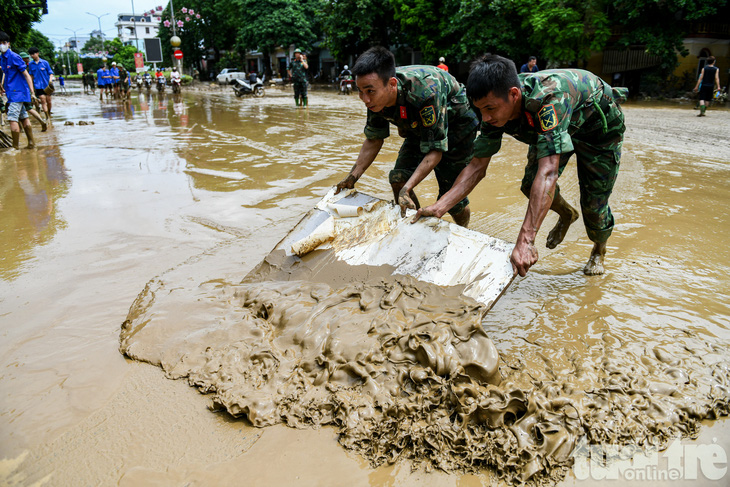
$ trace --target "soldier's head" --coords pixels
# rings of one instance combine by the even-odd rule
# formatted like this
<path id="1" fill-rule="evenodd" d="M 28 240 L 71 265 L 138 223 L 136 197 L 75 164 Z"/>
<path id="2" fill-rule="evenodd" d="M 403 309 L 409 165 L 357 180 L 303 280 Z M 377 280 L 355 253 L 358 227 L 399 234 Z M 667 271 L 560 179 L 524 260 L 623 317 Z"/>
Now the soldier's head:
<path id="1" fill-rule="evenodd" d="M 476 59 L 472 64 L 466 86 L 468 96 L 474 105 L 480 112 L 484 122 L 500 127 L 509 121 L 520 117 L 521 103 L 521 86 L 514 63 L 510 60 L 497 55 L 486 54 Z"/>
<path id="2" fill-rule="evenodd" d="M 29 53 L 33 60 L 38 61 L 40 57 L 39 53 L 39 49 L 36 47 L 32 47 L 28 49 L 28 53 Z"/>
<path id="3" fill-rule="evenodd" d="M 27 52 L 23 51 L 24 52 L 20 52 L 19 54 L 21 58 L 25 63 L 27 65 L 28 65 L 30 60 L 30 56 Z"/>
<path id="4" fill-rule="evenodd" d="M 301 50 L 297 48 L 294 52 L 295 59 L 298 61 L 300 61 L 302 57 L 302 52 Z"/>
<path id="5" fill-rule="evenodd" d="M 364 102 L 367 108 L 375 112 L 382 111 L 385 107 L 394 106 L 397 100 L 397 83 L 395 65 L 395 59 L 392 53 L 383 47 L 377 46 L 369 49 L 358 58 L 352 69 L 352 73 L 355 78 L 358 87 L 360 99 Z"/>

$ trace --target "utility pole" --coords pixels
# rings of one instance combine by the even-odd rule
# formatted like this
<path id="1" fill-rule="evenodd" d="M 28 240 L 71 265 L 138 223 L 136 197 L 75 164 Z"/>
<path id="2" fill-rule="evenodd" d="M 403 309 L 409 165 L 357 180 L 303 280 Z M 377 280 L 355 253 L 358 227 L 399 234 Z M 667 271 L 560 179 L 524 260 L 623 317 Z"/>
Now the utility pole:
<path id="1" fill-rule="evenodd" d="M 100 16 L 89 12 L 85 12 L 88 14 L 92 16 L 97 17 L 99 29 L 102 41 L 102 51 L 106 52 L 104 41 L 104 36 L 103 32 L 101 28 L 100 18 L 106 15 L 109 15 L 109 13 L 106 13 Z"/>
<path id="2" fill-rule="evenodd" d="M 131 0 L 132 9 L 132 13 L 133 25 L 135 37 L 135 42 L 137 51 L 139 51 L 138 36 L 136 28 L 136 18 L 134 8 L 134 2 L 135 1 Z"/>
<path id="3" fill-rule="evenodd" d="M 74 30 L 73 29 L 65 28 L 65 29 L 70 31 L 73 32 L 74 36 L 75 50 L 77 59 L 77 63 L 78 62 L 80 50 L 80 46 L 79 48 L 76 32 L 79 30 L 83 30 L 82 29 L 78 29 Z M 69 65 L 69 72 L 71 72 L 71 68 Z"/>

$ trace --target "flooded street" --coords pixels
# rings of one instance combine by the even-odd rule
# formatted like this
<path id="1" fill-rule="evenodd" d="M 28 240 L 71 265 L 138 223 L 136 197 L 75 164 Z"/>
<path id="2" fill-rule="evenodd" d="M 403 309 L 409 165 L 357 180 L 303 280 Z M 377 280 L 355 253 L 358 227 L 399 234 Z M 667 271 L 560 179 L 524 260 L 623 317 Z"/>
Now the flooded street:
<path id="1" fill-rule="evenodd" d="M 459 461 L 449 460 L 458 473 L 414 471 L 406 463 L 370 468 L 372 459 L 341 448 L 334 428 L 296 430 L 280 425 L 262 428 L 208 409 L 210 400 L 182 380 L 168 380 L 160 368 L 124 357 L 119 351 L 120 330 L 134 301 L 148 283 L 167 304 L 145 309 L 157 320 L 181 321 L 205 316 L 217 306 L 209 294 L 184 294 L 202 282 L 239 283 L 319 199 L 348 173 L 362 144 L 366 110 L 357 97 L 313 90 L 308 109 L 296 109 L 290 92 L 271 89 L 263 99 L 236 98 L 230 89 L 205 89 L 180 96 L 134 93 L 129 106 L 82 95 L 54 98 L 54 127 L 44 134 L 35 126 L 38 149 L 0 157 L 0 485 L 242 485 L 309 485 L 313 486 L 488 485 L 498 476 L 492 468 L 465 473 Z M 570 434 L 589 434 L 608 443 L 664 443 L 680 435 L 700 438 L 686 444 L 720 444 L 730 456 L 730 429 L 725 420 L 708 421 L 728 413 L 730 365 L 730 196 L 725 185 L 730 171 L 730 110 L 715 109 L 699 120 L 691 107 L 625 107 L 628 127 L 619 177 L 610 203 L 617 223 L 608 245 L 605 276 L 587 277 L 581 271 L 592 246 L 579 220 L 555 250 L 545 249 L 545 239 L 557 216 L 549 214 L 538 237 L 539 263 L 523 278 L 517 278 L 481 323 L 499 352 L 501 376 L 513 391 L 529 391 L 548 399 L 564 398 L 591 419 Z M 528 202 L 519 190 L 527 147 L 507 137 L 483 181 L 471 196 L 471 229 L 511 242 L 516 238 Z M 392 135 L 356 189 L 383 198 L 391 198 L 388 176 L 402 139 Z M 580 207 L 574 159 L 558 182 L 568 203 Z M 416 190 L 423 205 L 434 202 L 438 189 L 432 174 Z M 726 485 L 728 476 L 715 480 L 702 468 L 697 485 Z M 571 471 L 557 471 L 554 480 L 567 473 L 566 484 L 588 485 L 597 478 L 576 479 Z M 569 427 L 573 413 L 560 411 Z M 587 391 L 596 405 L 587 405 Z"/>

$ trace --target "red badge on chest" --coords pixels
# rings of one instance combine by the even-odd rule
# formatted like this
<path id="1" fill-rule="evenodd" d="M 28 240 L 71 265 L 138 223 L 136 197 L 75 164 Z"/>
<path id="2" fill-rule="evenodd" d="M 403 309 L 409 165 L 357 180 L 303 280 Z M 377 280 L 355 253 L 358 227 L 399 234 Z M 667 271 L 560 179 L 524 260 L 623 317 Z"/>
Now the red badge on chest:
<path id="1" fill-rule="evenodd" d="M 402 119 L 406 119 L 408 118 L 407 114 L 407 110 L 405 106 L 400 106 L 400 118 Z"/>
<path id="2" fill-rule="evenodd" d="M 534 128 L 535 126 L 534 121 L 531 114 L 528 112 L 524 112 L 529 125 Z"/>

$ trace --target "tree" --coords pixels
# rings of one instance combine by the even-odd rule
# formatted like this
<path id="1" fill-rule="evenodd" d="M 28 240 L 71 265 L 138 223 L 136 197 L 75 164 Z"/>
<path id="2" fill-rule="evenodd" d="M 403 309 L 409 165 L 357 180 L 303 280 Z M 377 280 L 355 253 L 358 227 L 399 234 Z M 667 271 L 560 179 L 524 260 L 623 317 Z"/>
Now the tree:
<path id="1" fill-rule="evenodd" d="M 335 59 L 343 60 L 352 55 L 358 55 L 370 47 L 377 45 L 392 46 L 399 41 L 400 26 L 394 19 L 395 12 L 391 0 L 328 0 L 323 2 L 319 11 L 318 17 L 324 37 L 324 44 L 331 52 Z"/>
<path id="2" fill-rule="evenodd" d="M 608 3 L 608 10 L 613 24 L 622 33 L 616 45 L 626 47 L 633 44 L 645 45 L 648 53 L 660 56 L 662 60 L 661 69 L 665 74 L 670 74 L 678 64 L 677 53 L 685 57 L 688 53 L 683 44 L 691 21 L 710 20 L 721 11 L 725 13 L 724 19 L 720 16 L 714 20 L 727 20 L 729 12 L 727 0 L 618 0 Z"/>
<path id="3" fill-rule="evenodd" d="M 249 50 L 259 50 L 263 54 L 266 78 L 270 80 L 272 76 L 271 61 L 271 53 L 279 46 L 287 47 L 294 44 L 303 49 L 309 48 L 316 39 L 314 18 L 307 14 L 309 3 L 298 0 L 235 0 L 237 4 L 237 10 L 245 15 L 238 27 L 237 45 L 241 51 Z"/>
<path id="4" fill-rule="evenodd" d="M 40 57 L 52 64 L 55 62 L 55 47 L 52 41 L 38 31 L 32 28 L 17 37 L 17 38 L 12 44 L 14 52 L 27 51 L 32 47 L 37 47 L 39 50 Z"/>
<path id="5" fill-rule="evenodd" d="M 602 51 L 611 35 L 610 21 L 606 13 L 606 0 L 517 0 L 515 12 L 522 18 L 522 28 L 532 44 L 540 47 L 541 56 L 556 65 L 573 65 L 588 59 L 593 51 Z"/>
<path id="6" fill-rule="evenodd" d="M 31 28 L 32 24 L 40 20 L 42 13 L 42 8 L 20 8 L 21 5 L 26 5 L 31 2 L 23 0 L 0 0 L 0 17 L 3 21 L 0 25 L 0 29 L 8 34 L 13 45 L 17 39 L 26 34 Z"/>
<path id="7" fill-rule="evenodd" d="M 181 39 L 180 49 L 184 52 L 184 66 L 201 68 L 200 61 L 207 53 L 210 48 L 214 51 L 216 61 L 220 58 L 221 51 L 230 49 L 235 46 L 237 38 L 237 25 L 244 20 L 237 8 L 235 0 L 188 0 L 183 7 L 176 8 L 175 17 L 176 24 L 175 31 Z M 158 36 L 161 40 L 164 58 L 172 61 L 173 49 L 169 41 L 173 34 L 169 4 L 162 12 L 162 24 L 158 32 Z M 183 23 L 178 27 L 177 22 Z"/>

